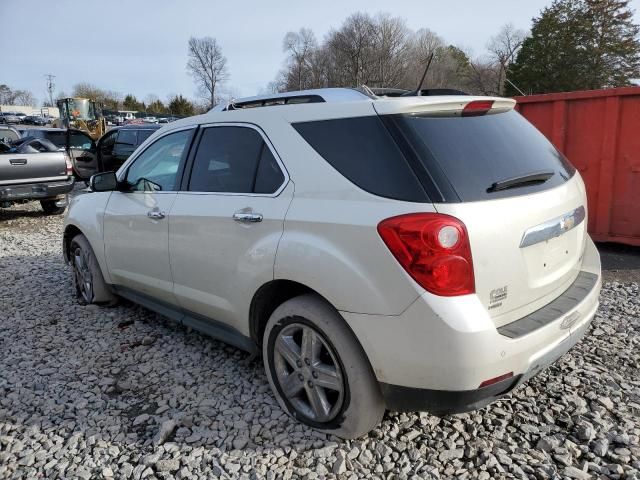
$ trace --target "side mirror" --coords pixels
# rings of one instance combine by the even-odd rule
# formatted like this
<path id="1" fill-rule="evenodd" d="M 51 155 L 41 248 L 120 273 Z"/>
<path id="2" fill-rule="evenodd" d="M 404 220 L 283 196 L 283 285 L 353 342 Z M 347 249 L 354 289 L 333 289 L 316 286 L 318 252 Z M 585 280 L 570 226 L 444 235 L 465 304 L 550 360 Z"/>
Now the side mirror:
<path id="1" fill-rule="evenodd" d="M 111 171 L 110 172 L 106 172 L 95 174 L 91 176 L 89 182 L 89 186 L 92 191 L 97 192 L 112 191 L 117 190 L 118 185 L 118 181 L 115 172 Z"/>

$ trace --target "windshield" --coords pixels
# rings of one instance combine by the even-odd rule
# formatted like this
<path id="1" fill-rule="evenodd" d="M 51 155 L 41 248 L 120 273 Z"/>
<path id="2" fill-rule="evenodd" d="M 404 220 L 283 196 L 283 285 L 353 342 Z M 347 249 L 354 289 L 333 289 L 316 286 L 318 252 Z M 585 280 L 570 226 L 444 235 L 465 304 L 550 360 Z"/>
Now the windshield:
<path id="1" fill-rule="evenodd" d="M 96 110 L 94 103 L 87 99 L 77 99 L 70 98 L 64 106 L 65 113 L 67 117 L 73 120 L 83 120 L 87 121 L 96 120 L 98 116 Z"/>
<path id="2" fill-rule="evenodd" d="M 534 127 L 514 110 L 510 112 L 473 117 L 439 117 L 403 114 L 388 116 L 384 121 L 394 130 L 401 143 L 406 142 L 409 148 L 405 149 L 423 171 L 440 195 L 429 194 L 434 200 L 440 196 L 444 202 L 485 200 L 532 193 L 557 186 L 567 181 L 573 174 L 575 170 L 561 153 Z M 509 181 L 512 188 L 495 188 Z M 537 180 L 525 181 L 533 178 Z"/>

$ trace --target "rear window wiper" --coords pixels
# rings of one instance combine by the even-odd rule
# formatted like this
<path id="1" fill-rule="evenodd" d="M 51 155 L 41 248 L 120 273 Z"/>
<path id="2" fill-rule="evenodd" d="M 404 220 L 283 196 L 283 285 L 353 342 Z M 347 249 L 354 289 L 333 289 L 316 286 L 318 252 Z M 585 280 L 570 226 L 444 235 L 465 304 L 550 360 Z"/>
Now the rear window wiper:
<path id="1" fill-rule="evenodd" d="M 487 190 L 488 193 L 534 184 L 543 183 L 550 179 L 554 174 L 556 172 L 550 171 L 539 171 L 523 175 L 512 177 L 494 182 Z"/>

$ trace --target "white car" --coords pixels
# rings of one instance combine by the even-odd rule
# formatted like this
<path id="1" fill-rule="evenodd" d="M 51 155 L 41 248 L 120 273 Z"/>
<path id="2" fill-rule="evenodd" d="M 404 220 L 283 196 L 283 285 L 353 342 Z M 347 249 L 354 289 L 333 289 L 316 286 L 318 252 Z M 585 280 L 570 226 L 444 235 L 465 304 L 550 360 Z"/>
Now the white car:
<path id="1" fill-rule="evenodd" d="M 142 119 L 144 123 L 151 123 L 155 124 L 158 123 L 158 119 L 156 117 L 152 116 L 147 116 Z"/>
<path id="2" fill-rule="evenodd" d="M 513 110 L 514 100 L 468 96 L 378 97 L 350 89 L 323 89 L 241 100 L 203 115 L 172 122 L 149 137 L 117 172 L 92 176 L 90 193 L 74 197 L 69 208 L 64 229 L 64 256 L 71 265 L 79 298 L 86 303 L 111 304 L 119 295 L 248 351 L 262 354 L 268 379 L 282 408 L 306 425 L 347 438 L 362 436 L 377 425 L 386 410 L 427 410 L 439 414 L 477 409 L 509 392 L 558 359 L 584 336 L 596 311 L 601 280 L 599 255 L 588 235 L 585 187 L 579 174 L 545 137 Z"/>

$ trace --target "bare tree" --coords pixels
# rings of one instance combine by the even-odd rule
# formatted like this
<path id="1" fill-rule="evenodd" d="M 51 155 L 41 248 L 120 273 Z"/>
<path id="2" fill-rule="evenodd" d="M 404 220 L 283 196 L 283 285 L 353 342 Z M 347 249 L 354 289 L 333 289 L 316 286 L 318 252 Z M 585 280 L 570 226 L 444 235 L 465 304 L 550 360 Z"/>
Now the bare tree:
<path id="1" fill-rule="evenodd" d="M 381 14 L 376 17 L 374 22 L 375 28 L 374 47 L 377 71 L 377 78 L 373 79 L 376 84 L 381 87 L 397 87 L 401 85 L 408 60 L 408 54 L 410 50 L 410 32 L 403 19 L 386 14 Z"/>
<path id="2" fill-rule="evenodd" d="M 296 32 L 288 32 L 285 36 L 283 42 L 283 51 L 289 54 L 290 59 L 293 68 L 297 77 L 297 87 L 300 91 L 304 88 L 303 81 L 306 77 L 305 72 L 308 69 L 310 58 L 317 47 L 316 39 L 314 33 L 309 29 L 303 28 Z"/>
<path id="3" fill-rule="evenodd" d="M 412 34 L 409 45 L 409 56 L 411 60 L 405 71 L 404 85 L 411 89 L 415 89 L 422 76 L 424 69 L 429 58 L 433 53 L 434 57 L 427 76 L 425 80 L 425 85 L 432 86 L 440 86 L 441 81 L 436 79 L 441 76 L 439 73 L 442 55 L 437 55 L 445 46 L 443 40 L 434 32 L 427 28 L 423 28 Z"/>
<path id="4" fill-rule="evenodd" d="M 379 14 L 373 17 L 365 13 L 358 12 L 346 18 L 340 27 L 330 31 L 322 42 L 318 44 L 312 32 L 307 29 L 287 33 L 283 41 L 283 49 L 288 55 L 283 67 L 270 87 L 272 91 L 288 91 L 309 88 L 359 86 L 365 84 L 371 87 L 390 87 L 415 89 L 422 76 L 427 60 L 434 55 L 423 88 L 449 88 L 462 90 L 471 93 L 500 94 L 504 83 L 505 69 L 517 54 L 525 34 L 511 25 L 505 25 L 497 36 L 493 38 L 488 47 L 492 56 L 472 59 L 469 53 L 458 47 L 446 44 L 434 31 L 424 28 L 415 32 L 409 29 L 403 19 L 386 14 Z"/>
<path id="5" fill-rule="evenodd" d="M 496 90 L 499 95 L 503 95 L 507 68 L 514 60 L 523 42 L 527 35 L 523 30 L 516 29 L 512 23 L 508 23 L 503 25 L 498 34 L 492 37 L 488 43 L 487 48 L 491 54 L 492 60 L 496 62 L 498 67 L 497 86 Z"/>
<path id="6" fill-rule="evenodd" d="M 344 86 L 358 86 L 368 83 L 375 75 L 374 70 L 375 66 L 374 61 L 375 24 L 373 19 L 367 14 L 359 12 L 348 17 L 340 29 L 332 31 L 328 35 L 327 46 L 331 51 L 333 67 L 332 83 Z"/>
<path id="7" fill-rule="evenodd" d="M 219 99 L 216 96 L 217 88 L 228 78 L 227 59 L 222 53 L 220 46 L 214 38 L 210 37 L 197 38 L 191 37 L 188 44 L 188 56 L 187 69 L 194 79 L 203 97 L 207 99 L 210 108 L 214 107 Z"/>
<path id="8" fill-rule="evenodd" d="M 501 74 L 501 67 L 499 64 L 485 56 L 476 58 L 470 61 L 469 80 L 469 89 L 470 93 L 485 95 L 500 95 L 499 89 L 500 85 L 499 78 Z"/>
<path id="9" fill-rule="evenodd" d="M 33 95 L 30 91 L 24 90 L 14 90 L 14 97 L 13 104 L 23 106 L 35 106 L 35 100 Z"/>

